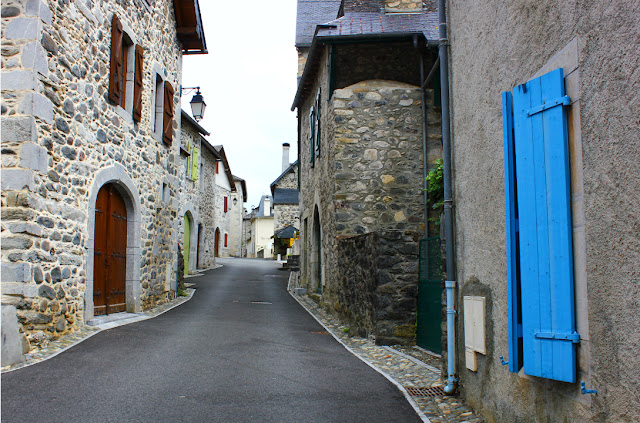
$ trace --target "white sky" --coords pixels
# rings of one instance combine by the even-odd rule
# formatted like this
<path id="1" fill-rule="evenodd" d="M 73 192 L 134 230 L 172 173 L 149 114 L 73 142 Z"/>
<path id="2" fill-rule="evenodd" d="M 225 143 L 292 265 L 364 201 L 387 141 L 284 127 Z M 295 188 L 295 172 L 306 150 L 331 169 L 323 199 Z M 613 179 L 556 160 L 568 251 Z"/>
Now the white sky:
<path id="1" fill-rule="evenodd" d="M 199 122 L 211 135 L 207 139 L 214 145 L 223 144 L 233 174 L 246 180 L 249 201 L 244 206 L 250 211 L 252 206 L 257 206 L 262 195 L 270 193 L 269 186 L 282 172 L 282 143 L 290 142 L 290 163 L 297 159 L 297 126 L 295 113 L 290 111 L 296 91 L 297 55 L 295 48 L 295 34 L 296 0 L 246 0 L 241 2 L 213 0 L 199 0 L 208 55 L 184 55 L 182 85 L 186 87 L 200 86 L 206 105 L 204 119 Z M 190 92 L 182 97 L 182 108 L 191 114 L 189 103 L 194 93 Z"/>

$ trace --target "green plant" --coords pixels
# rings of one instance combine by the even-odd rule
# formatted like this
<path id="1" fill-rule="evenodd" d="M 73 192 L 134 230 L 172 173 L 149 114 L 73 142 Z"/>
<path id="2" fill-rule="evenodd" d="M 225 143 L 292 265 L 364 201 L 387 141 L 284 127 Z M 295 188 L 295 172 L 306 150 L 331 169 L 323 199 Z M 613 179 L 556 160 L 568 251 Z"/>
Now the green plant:
<path id="1" fill-rule="evenodd" d="M 436 210 L 440 210 L 444 204 L 443 166 L 443 159 L 437 159 L 433 167 L 429 171 L 426 176 L 427 186 L 427 197 L 432 209 Z M 433 221 L 437 224 L 440 224 L 440 215 L 439 212 L 437 217 L 433 217 L 428 220 Z"/>
<path id="2" fill-rule="evenodd" d="M 342 329 L 343 333 L 347 333 L 349 332 L 349 328 L 347 327 L 345 327 Z"/>
<path id="3" fill-rule="evenodd" d="M 184 297 L 188 296 L 187 292 L 180 288 L 178 288 L 177 292 L 177 296 Z"/>

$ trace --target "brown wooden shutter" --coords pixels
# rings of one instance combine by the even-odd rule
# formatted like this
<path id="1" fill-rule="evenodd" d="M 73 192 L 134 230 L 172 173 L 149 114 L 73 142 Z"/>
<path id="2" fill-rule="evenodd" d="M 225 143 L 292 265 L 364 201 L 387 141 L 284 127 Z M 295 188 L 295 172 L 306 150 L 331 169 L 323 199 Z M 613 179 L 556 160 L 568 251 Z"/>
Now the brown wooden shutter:
<path id="1" fill-rule="evenodd" d="M 114 13 L 112 23 L 111 55 L 110 60 L 110 69 L 109 90 L 108 95 L 109 99 L 116 104 L 120 104 L 121 102 L 124 88 L 121 83 L 124 79 L 123 70 L 123 37 L 124 33 L 122 24 L 116 15 Z"/>
<path id="2" fill-rule="evenodd" d="M 136 45 L 135 50 L 135 60 L 134 83 L 134 88 L 133 107 L 132 116 L 134 121 L 140 122 L 141 118 L 142 108 L 142 99 L 143 77 L 143 49 L 140 45 Z"/>
<path id="3" fill-rule="evenodd" d="M 168 81 L 164 81 L 164 108 L 163 131 L 163 140 L 166 144 L 171 145 L 172 141 L 173 131 L 172 122 L 173 124 L 174 108 L 174 90 L 171 84 Z"/>

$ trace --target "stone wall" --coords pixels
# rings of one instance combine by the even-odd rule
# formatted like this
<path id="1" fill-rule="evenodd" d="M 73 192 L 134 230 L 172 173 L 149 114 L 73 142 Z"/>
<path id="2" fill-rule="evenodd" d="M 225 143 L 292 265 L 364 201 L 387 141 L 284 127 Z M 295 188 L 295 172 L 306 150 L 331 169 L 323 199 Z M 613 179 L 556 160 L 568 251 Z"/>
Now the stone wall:
<path id="1" fill-rule="evenodd" d="M 639 36 L 640 6 L 626 2 L 541 1 L 537 2 L 489 0 L 481 3 L 449 2 L 451 61 L 453 157 L 457 278 L 463 290 L 469 285 L 489 289 L 493 304 L 486 317 L 494 335 L 487 337 L 487 357 L 478 355 L 478 373 L 464 369 L 464 348 L 457 349 L 462 396 L 489 421 L 584 421 L 595 422 L 640 421 L 640 397 L 628 393 L 637 392 L 640 373 L 635 352 L 640 341 L 639 304 L 640 247 L 638 209 L 640 205 L 640 120 Z M 572 102 L 567 108 L 570 158 L 576 321 L 581 340 L 578 347 L 578 382 L 572 384 L 511 373 L 500 364 L 499 355 L 507 356 L 508 351 L 502 107 L 501 94 L 541 74 L 560 67 L 564 69 L 566 91 Z M 585 381 L 587 388 L 598 389 L 598 395 L 581 395 L 579 381 Z M 458 345 L 464 345 L 463 327 L 458 325 Z"/>
<path id="2" fill-rule="evenodd" d="M 237 191 L 236 193 L 231 192 L 230 202 L 233 206 L 230 211 L 229 242 L 229 254 L 234 257 L 242 257 L 242 255 L 244 240 L 242 233 L 243 229 L 243 221 L 245 210 L 243 205 L 244 201 L 242 189 L 242 185 L 239 181 L 234 183 Z"/>
<path id="3" fill-rule="evenodd" d="M 215 168 L 217 159 L 208 147 L 204 146 L 200 151 L 201 157 L 201 172 L 200 189 L 199 193 L 200 197 L 200 218 L 199 222 L 201 226 L 200 241 L 198 247 L 200 251 L 200 260 L 198 264 L 199 268 L 206 269 L 213 267 L 216 263 L 214 245 L 217 214 L 218 212 L 217 197 L 219 193 L 214 181 Z"/>
<path id="4" fill-rule="evenodd" d="M 179 129 L 179 89 L 181 73 L 180 47 L 177 41 L 171 1 L 157 1 L 151 6 L 140 0 L 127 7 L 116 1 L 94 2 L 40 1 L 3 1 L 2 29 L 2 303 L 16 306 L 22 331 L 34 342 L 68 332 L 92 317 L 93 261 L 93 229 L 95 197 L 102 184 L 113 182 L 122 190 L 129 213 L 127 268 L 127 310 L 136 311 L 168 300 L 175 290 L 177 195 L 177 141 L 170 147 L 153 135 L 152 124 L 155 72 L 175 88 L 173 129 Z M 107 100 L 110 52 L 111 22 L 113 12 L 119 16 L 129 37 L 144 48 L 143 110 L 141 123 L 134 123 L 130 112 Z M 167 195 L 162 197 L 163 183 L 167 184 Z"/>
<path id="5" fill-rule="evenodd" d="M 197 229 L 201 219 L 200 214 L 201 193 L 202 181 L 207 178 L 200 171 L 199 180 L 194 180 L 192 176 L 192 170 L 187 168 L 191 166 L 190 156 L 182 153 L 179 159 L 179 194 L 181 210 L 178 219 L 178 240 L 184 256 L 184 219 L 185 215 L 190 216 L 191 222 L 191 229 L 189 259 L 189 273 L 197 268 L 196 258 L 197 256 Z M 198 161 L 201 162 L 202 152 L 201 135 L 194 125 L 186 119 L 182 118 L 181 123 L 180 140 L 181 148 L 188 152 L 191 156 L 195 147 L 200 151 Z"/>
<path id="6" fill-rule="evenodd" d="M 274 233 L 276 233 L 287 226 L 291 225 L 300 230 L 300 209 L 299 205 L 285 204 L 274 204 Z"/>
<path id="7" fill-rule="evenodd" d="M 335 185 L 336 231 L 338 235 L 361 234 L 383 228 L 406 229 L 416 231 L 423 225 L 424 207 L 422 149 L 422 106 L 421 90 L 417 87 L 391 81 L 376 81 L 363 81 L 347 88 L 335 90 L 332 104 L 335 124 Z"/>
<path id="8" fill-rule="evenodd" d="M 339 278 L 331 289 L 335 289 L 335 301 L 331 305 L 340 317 L 349 325 L 350 333 L 363 337 L 374 335 L 378 345 L 402 344 L 411 346 L 415 341 L 416 315 L 418 280 L 418 240 L 422 234 L 416 232 L 395 230 L 380 230 L 363 235 L 339 239 L 337 245 Z"/>
<path id="9" fill-rule="evenodd" d="M 232 211 L 234 207 L 241 208 L 243 206 L 239 203 L 234 206 L 231 197 L 231 191 L 215 183 L 214 192 L 213 220 L 215 224 L 214 232 L 217 227 L 220 231 L 219 252 L 219 257 L 230 257 L 229 243 L 225 248 L 224 241 L 225 234 L 229 234 L 233 215 Z M 224 197 L 227 197 L 228 211 L 224 212 Z M 226 174 L 222 172 L 215 176 L 218 178 L 226 178 Z M 214 243 L 214 238 L 212 237 L 210 242 Z M 222 169 L 222 164 L 220 164 L 220 169 Z"/>

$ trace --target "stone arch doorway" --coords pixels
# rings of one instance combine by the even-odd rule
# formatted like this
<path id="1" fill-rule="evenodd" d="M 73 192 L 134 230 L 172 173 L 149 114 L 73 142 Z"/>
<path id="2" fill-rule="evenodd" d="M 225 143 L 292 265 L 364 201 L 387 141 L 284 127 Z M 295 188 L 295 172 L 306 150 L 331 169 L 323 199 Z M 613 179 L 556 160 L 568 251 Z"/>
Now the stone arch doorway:
<path id="1" fill-rule="evenodd" d="M 316 205 L 314 212 L 312 237 L 310 262 L 311 266 L 311 276 L 312 288 L 314 288 L 318 294 L 322 294 L 322 238 L 320 218 L 318 209 Z"/>
<path id="2" fill-rule="evenodd" d="M 122 312 L 126 310 L 126 281 L 127 259 L 127 209 L 124 199 L 117 186 L 112 183 L 106 183 L 99 191 L 96 199 L 95 210 L 94 243 L 93 296 L 93 316 Z"/>
<path id="3" fill-rule="evenodd" d="M 186 212 L 184 216 L 184 241 L 183 239 L 184 247 L 183 257 L 184 259 L 184 273 L 185 275 L 189 274 L 190 267 L 191 249 L 191 232 L 193 224 L 193 220 L 190 212 Z"/>
<path id="4" fill-rule="evenodd" d="M 216 258 L 219 257 L 220 241 L 220 229 L 218 228 L 216 228 L 214 240 L 214 255 Z"/>
<path id="5" fill-rule="evenodd" d="M 141 219 L 140 201 L 137 186 L 129 176 L 126 169 L 121 164 L 115 164 L 97 171 L 89 192 L 87 230 L 88 237 L 87 241 L 86 272 L 87 278 L 86 282 L 84 316 L 85 322 L 90 322 L 94 316 L 94 281 L 96 234 L 96 206 L 98 194 L 103 187 L 108 184 L 115 188 L 125 203 L 126 211 L 126 270 L 125 293 L 126 311 L 133 313 L 141 311 L 140 259 L 141 255 L 140 239 Z"/>

